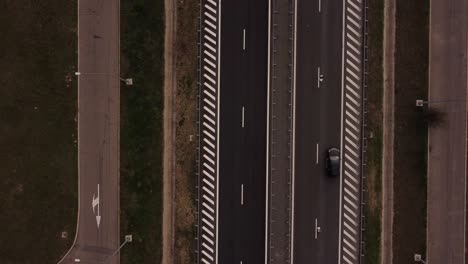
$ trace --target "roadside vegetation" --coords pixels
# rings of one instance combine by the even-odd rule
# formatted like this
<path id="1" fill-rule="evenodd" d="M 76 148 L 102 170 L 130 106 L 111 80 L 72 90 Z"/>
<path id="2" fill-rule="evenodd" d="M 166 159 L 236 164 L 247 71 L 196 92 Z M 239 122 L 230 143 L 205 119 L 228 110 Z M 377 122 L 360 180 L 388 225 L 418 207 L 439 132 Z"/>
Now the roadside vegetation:
<path id="1" fill-rule="evenodd" d="M 383 36 L 384 0 L 377 0 L 373 1 L 369 1 L 368 12 L 368 65 L 367 102 L 368 109 L 367 118 L 367 130 L 366 132 L 368 137 L 366 153 L 366 164 L 364 173 L 366 190 L 365 197 L 366 205 L 364 209 L 365 219 L 366 219 L 364 236 L 365 246 L 364 250 L 365 256 L 365 263 L 374 263 L 376 264 L 380 262 L 381 216 L 382 204 L 382 188 L 381 184 L 382 178 L 382 121 L 383 117 L 382 106 L 383 78 Z"/>
<path id="2" fill-rule="evenodd" d="M 162 255 L 162 146 L 163 82 L 164 62 L 163 58 L 164 32 L 164 1 L 122 0 L 121 7 L 121 75 L 133 78 L 134 86 L 121 86 L 121 173 L 120 177 L 121 203 L 121 242 L 125 234 L 133 234 L 133 242 L 127 245 L 121 252 L 121 263 L 132 264 L 160 263 Z"/>
<path id="3" fill-rule="evenodd" d="M 2 38 L 0 47 L 0 264 L 56 263 L 72 244 L 75 235 L 77 204 L 77 150 L 76 146 L 77 126 L 76 120 L 77 108 L 77 88 L 74 76 L 77 46 L 76 29 L 76 1 L 45 0 L 41 1 L 0 1 L 0 30 Z M 62 232 L 66 232 L 66 238 L 62 238 Z"/>
<path id="4" fill-rule="evenodd" d="M 197 118 L 197 95 L 198 91 L 197 82 L 198 48 L 197 44 L 198 40 L 197 28 L 198 30 L 199 0 L 185 0 L 184 3 L 177 1 L 177 21 L 176 44 L 175 48 L 176 56 L 175 61 L 176 65 L 177 87 L 174 106 L 176 127 L 176 146 L 175 153 L 176 157 L 175 180 L 175 233 L 174 264 L 195 263 L 194 250 L 196 231 L 195 226 L 196 216 L 195 218 L 196 206 L 195 199 L 197 195 L 195 189 L 197 177 L 196 176 L 196 145 L 197 140 L 196 136 L 197 132 L 196 124 Z"/>
<path id="5" fill-rule="evenodd" d="M 396 43 L 395 66 L 395 134 L 394 157 L 394 226 L 393 231 L 394 263 L 408 263 L 413 261 L 414 253 L 424 254 L 426 249 L 426 221 L 427 177 L 426 173 L 427 141 L 427 123 L 422 109 L 415 106 L 416 99 L 425 99 L 428 95 L 428 77 L 429 1 L 425 0 L 397 0 L 396 7 Z"/>

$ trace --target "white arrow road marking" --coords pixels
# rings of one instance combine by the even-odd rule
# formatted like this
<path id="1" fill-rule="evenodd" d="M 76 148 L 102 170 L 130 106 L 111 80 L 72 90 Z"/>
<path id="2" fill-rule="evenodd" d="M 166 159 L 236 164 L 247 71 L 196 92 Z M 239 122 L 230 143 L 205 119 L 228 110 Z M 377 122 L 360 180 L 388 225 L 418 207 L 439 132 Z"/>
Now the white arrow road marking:
<path id="1" fill-rule="evenodd" d="M 99 229 L 101 219 L 100 210 L 100 196 L 99 183 L 97 186 L 97 198 L 93 193 L 93 198 L 92 203 L 93 213 L 96 213 L 95 210 L 96 212 L 95 208 L 97 207 L 97 213 L 96 218 L 97 226 Z"/>

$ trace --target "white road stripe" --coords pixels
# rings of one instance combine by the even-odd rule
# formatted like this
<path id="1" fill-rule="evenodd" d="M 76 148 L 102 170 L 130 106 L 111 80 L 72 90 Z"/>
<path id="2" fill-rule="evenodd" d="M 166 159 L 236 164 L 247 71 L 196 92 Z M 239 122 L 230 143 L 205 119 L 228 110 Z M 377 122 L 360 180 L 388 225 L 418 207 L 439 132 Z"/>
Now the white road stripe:
<path id="1" fill-rule="evenodd" d="M 245 109 L 246 108 L 242 107 L 242 118 L 241 125 L 243 129 L 245 124 L 245 122 L 244 124 L 245 120 Z"/>
<path id="2" fill-rule="evenodd" d="M 215 80 L 210 76 L 208 74 L 204 74 L 204 76 L 202 77 L 204 77 L 213 84 L 216 84 Z"/>
<path id="3" fill-rule="evenodd" d="M 209 10 L 215 15 L 217 15 L 217 11 L 209 5 L 205 5 L 205 7 Z"/>
<path id="4" fill-rule="evenodd" d="M 320 67 L 317 67 L 317 88 L 320 88 L 320 81 L 321 83 L 320 76 Z"/>
<path id="5" fill-rule="evenodd" d="M 204 89 L 203 92 L 206 96 L 208 96 L 211 100 L 216 102 L 216 97 L 215 99 L 214 95 L 211 94 L 208 90 Z M 213 115 L 214 117 L 214 112 Z"/>
<path id="6" fill-rule="evenodd" d="M 205 42 L 203 45 L 203 46 L 207 48 L 215 54 L 217 54 L 217 50 L 211 45 L 210 44 Z M 209 32 L 208 28 L 207 30 L 206 28 L 207 32 Z"/>
<path id="7" fill-rule="evenodd" d="M 319 162 L 319 143 L 317 143 L 316 146 L 316 164 L 320 163 Z"/>
<path id="8" fill-rule="evenodd" d="M 347 109 L 351 110 L 356 114 L 354 115 L 360 116 L 360 112 L 357 111 L 356 107 L 355 107 L 348 102 L 347 101 L 345 105 Z"/>
<path id="9" fill-rule="evenodd" d="M 206 176 L 212 181 L 214 182 L 215 180 L 213 176 L 209 174 L 206 170 L 202 169 L 202 173 Z"/>
<path id="10" fill-rule="evenodd" d="M 208 12 L 205 11 L 204 14 L 206 16 L 212 20 L 214 22 L 218 21 L 217 20 L 216 17 L 215 17 Z"/>
<path id="11" fill-rule="evenodd" d="M 208 20 L 203 21 L 212 29 L 216 30 L 217 27 L 211 22 Z"/>
<path id="12" fill-rule="evenodd" d="M 206 138 L 204 138 L 203 141 L 207 144 L 213 149 L 215 149 L 215 145 L 210 141 Z"/>
<path id="13" fill-rule="evenodd" d="M 206 136 L 211 137 L 209 138 L 213 140 L 211 141 L 215 141 L 215 140 L 214 136 L 209 133 L 208 131 L 204 130 L 203 131 L 203 132 Z"/>
<path id="14" fill-rule="evenodd" d="M 207 220 L 206 218 L 202 218 L 202 222 L 207 225 L 212 229 L 214 229 L 214 225 Z"/>
<path id="15" fill-rule="evenodd" d="M 241 196 L 240 194 L 241 198 L 241 201 L 240 202 L 242 206 L 244 203 L 244 186 L 245 185 L 241 184 Z"/>
<path id="16" fill-rule="evenodd" d="M 205 55 L 209 57 L 211 60 L 216 61 L 216 57 L 212 54 L 213 53 L 205 49 L 203 51 Z M 213 76 L 216 76 L 216 73 L 212 73 Z M 205 38 L 207 38 L 206 36 L 205 34 Z"/>
<path id="17" fill-rule="evenodd" d="M 211 123 L 215 126 L 216 125 L 214 120 L 209 116 L 207 114 L 203 114 L 203 118 Z"/>
<path id="18" fill-rule="evenodd" d="M 211 261 L 215 260 L 213 258 L 213 257 L 204 250 L 202 250 L 202 254 L 206 256 L 204 257 L 206 257 Z"/>
<path id="19" fill-rule="evenodd" d="M 213 245 L 214 245 L 214 241 L 208 237 L 204 234 L 202 234 L 202 238 L 207 241 Z"/>
<path id="20" fill-rule="evenodd" d="M 211 3 L 210 4 L 214 5 L 216 8 L 217 4 L 214 0 L 209 0 L 207 1 Z"/>
<path id="21" fill-rule="evenodd" d="M 214 185 L 205 178 L 204 177 L 203 182 L 207 185 L 212 189 L 216 188 L 215 187 Z"/>
<path id="22" fill-rule="evenodd" d="M 247 30 L 243 29 L 243 50 L 245 50 L 246 36 L 246 31 Z"/>
<path id="23" fill-rule="evenodd" d="M 202 190 L 206 192 L 214 198 L 215 196 L 213 192 L 207 188 L 205 187 L 207 186 L 203 186 L 202 189 Z"/>
<path id="24" fill-rule="evenodd" d="M 202 202 L 202 206 L 204 207 L 213 214 L 215 213 L 214 209 L 211 207 L 206 203 Z"/>
<path id="25" fill-rule="evenodd" d="M 214 237 L 214 233 L 205 226 L 202 226 L 202 230 L 210 236 L 210 237 Z"/>
<path id="26" fill-rule="evenodd" d="M 345 194 L 350 197 L 354 199 L 356 201 L 354 202 L 358 202 L 358 198 L 356 194 L 352 193 L 349 189 L 350 188 L 345 188 L 344 191 L 345 189 Z"/>
<path id="27" fill-rule="evenodd" d="M 204 82 L 204 86 L 208 88 L 215 94 L 216 94 L 216 90 L 212 87 L 210 83 Z"/>
<path id="28" fill-rule="evenodd" d="M 359 158 L 358 154 L 356 153 L 358 152 L 356 152 L 347 145 L 345 145 L 345 147 L 346 151 L 350 153 L 357 159 Z"/>
<path id="29" fill-rule="evenodd" d="M 356 45 L 356 46 L 361 47 L 361 43 L 348 32 L 347 31 L 346 35 L 348 39 L 352 40 L 351 44 L 352 43 Z M 348 41 L 347 42 L 348 44 Z"/>
<path id="30" fill-rule="evenodd" d="M 211 198 L 204 194 L 202 195 L 203 199 L 204 199 L 209 202 L 213 205 L 215 205 L 214 200 Z M 215 219 L 211 219 L 211 218 L 209 219 L 213 221 Z"/>

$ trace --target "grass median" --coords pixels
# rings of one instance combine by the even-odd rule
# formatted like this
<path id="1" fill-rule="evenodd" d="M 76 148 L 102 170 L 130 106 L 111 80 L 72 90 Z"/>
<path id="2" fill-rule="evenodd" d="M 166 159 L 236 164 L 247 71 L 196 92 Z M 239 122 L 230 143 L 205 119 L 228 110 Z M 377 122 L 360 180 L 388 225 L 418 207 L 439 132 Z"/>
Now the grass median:
<path id="1" fill-rule="evenodd" d="M 415 107 L 415 100 L 421 98 L 427 98 L 428 84 L 428 48 L 429 34 L 428 29 L 429 1 L 425 0 L 408 1 L 404 0 L 396 0 L 396 43 L 395 66 L 395 133 L 394 156 L 394 216 L 393 241 L 394 249 L 393 254 L 395 263 L 408 263 L 413 261 L 414 253 L 424 253 L 426 248 L 426 203 L 427 191 L 426 167 L 427 145 L 427 125 L 423 117 L 422 109 Z"/>
<path id="2" fill-rule="evenodd" d="M 10 264 L 47 263 L 56 263 L 72 244 L 76 226 L 77 198 L 77 124 L 75 119 L 77 112 L 77 86 L 73 74 L 77 60 L 76 15 L 76 1 L 45 0 L 41 1 L 3 1 L 0 5 L 0 30 L 2 37 L 0 45 L 0 213 L 0 263 Z M 67 238 L 62 239 L 62 231 L 67 232 Z"/>
<path id="3" fill-rule="evenodd" d="M 164 63 L 163 57 L 164 33 L 164 1 L 124 0 L 121 3 L 121 71 L 123 76 L 133 77 L 134 86 L 121 86 L 121 176 L 120 180 L 121 196 L 121 241 L 125 234 L 133 234 L 133 242 L 121 250 L 121 263 L 134 264 L 160 263 L 162 255 L 162 148 L 163 81 Z"/>
<path id="4" fill-rule="evenodd" d="M 383 116 L 382 109 L 383 71 L 383 24 L 384 0 L 376 0 L 374 1 L 369 1 L 368 12 L 368 74 L 367 103 L 368 107 L 367 122 L 367 134 L 372 134 L 372 138 L 369 136 L 366 152 L 366 165 L 364 173 L 366 177 L 365 184 L 367 192 L 365 198 L 367 202 L 364 210 L 366 222 L 364 236 L 365 246 L 364 250 L 365 254 L 365 263 L 380 263 L 381 216 L 382 204 L 381 198 L 382 194 L 381 186 L 382 168 L 382 120 Z"/>

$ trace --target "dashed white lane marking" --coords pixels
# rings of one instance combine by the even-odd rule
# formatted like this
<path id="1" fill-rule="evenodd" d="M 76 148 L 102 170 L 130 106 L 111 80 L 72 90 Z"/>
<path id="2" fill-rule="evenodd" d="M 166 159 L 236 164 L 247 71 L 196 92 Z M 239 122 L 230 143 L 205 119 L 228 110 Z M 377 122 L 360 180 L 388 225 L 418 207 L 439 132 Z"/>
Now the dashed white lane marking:
<path id="1" fill-rule="evenodd" d="M 320 163 L 319 162 L 319 143 L 317 143 L 316 146 L 316 164 Z"/>
<path id="2" fill-rule="evenodd" d="M 247 30 L 243 29 L 243 50 L 245 50 L 246 36 L 246 31 Z"/>
<path id="3" fill-rule="evenodd" d="M 241 125 L 243 129 L 245 126 L 245 109 L 246 108 L 242 107 L 242 118 Z"/>
<path id="4" fill-rule="evenodd" d="M 317 88 L 320 88 L 320 67 L 317 67 Z"/>
<path id="5" fill-rule="evenodd" d="M 319 219 L 315 218 L 315 233 L 314 231 L 315 234 L 314 235 L 316 240 L 318 237 L 318 220 Z"/>
<path id="6" fill-rule="evenodd" d="M 240 202 L 242 206 L 244 203 L 244 186 L 245 185 L 241 184 L 241 196 L 240 194 L 241 198 L 241 202 Z"/>

